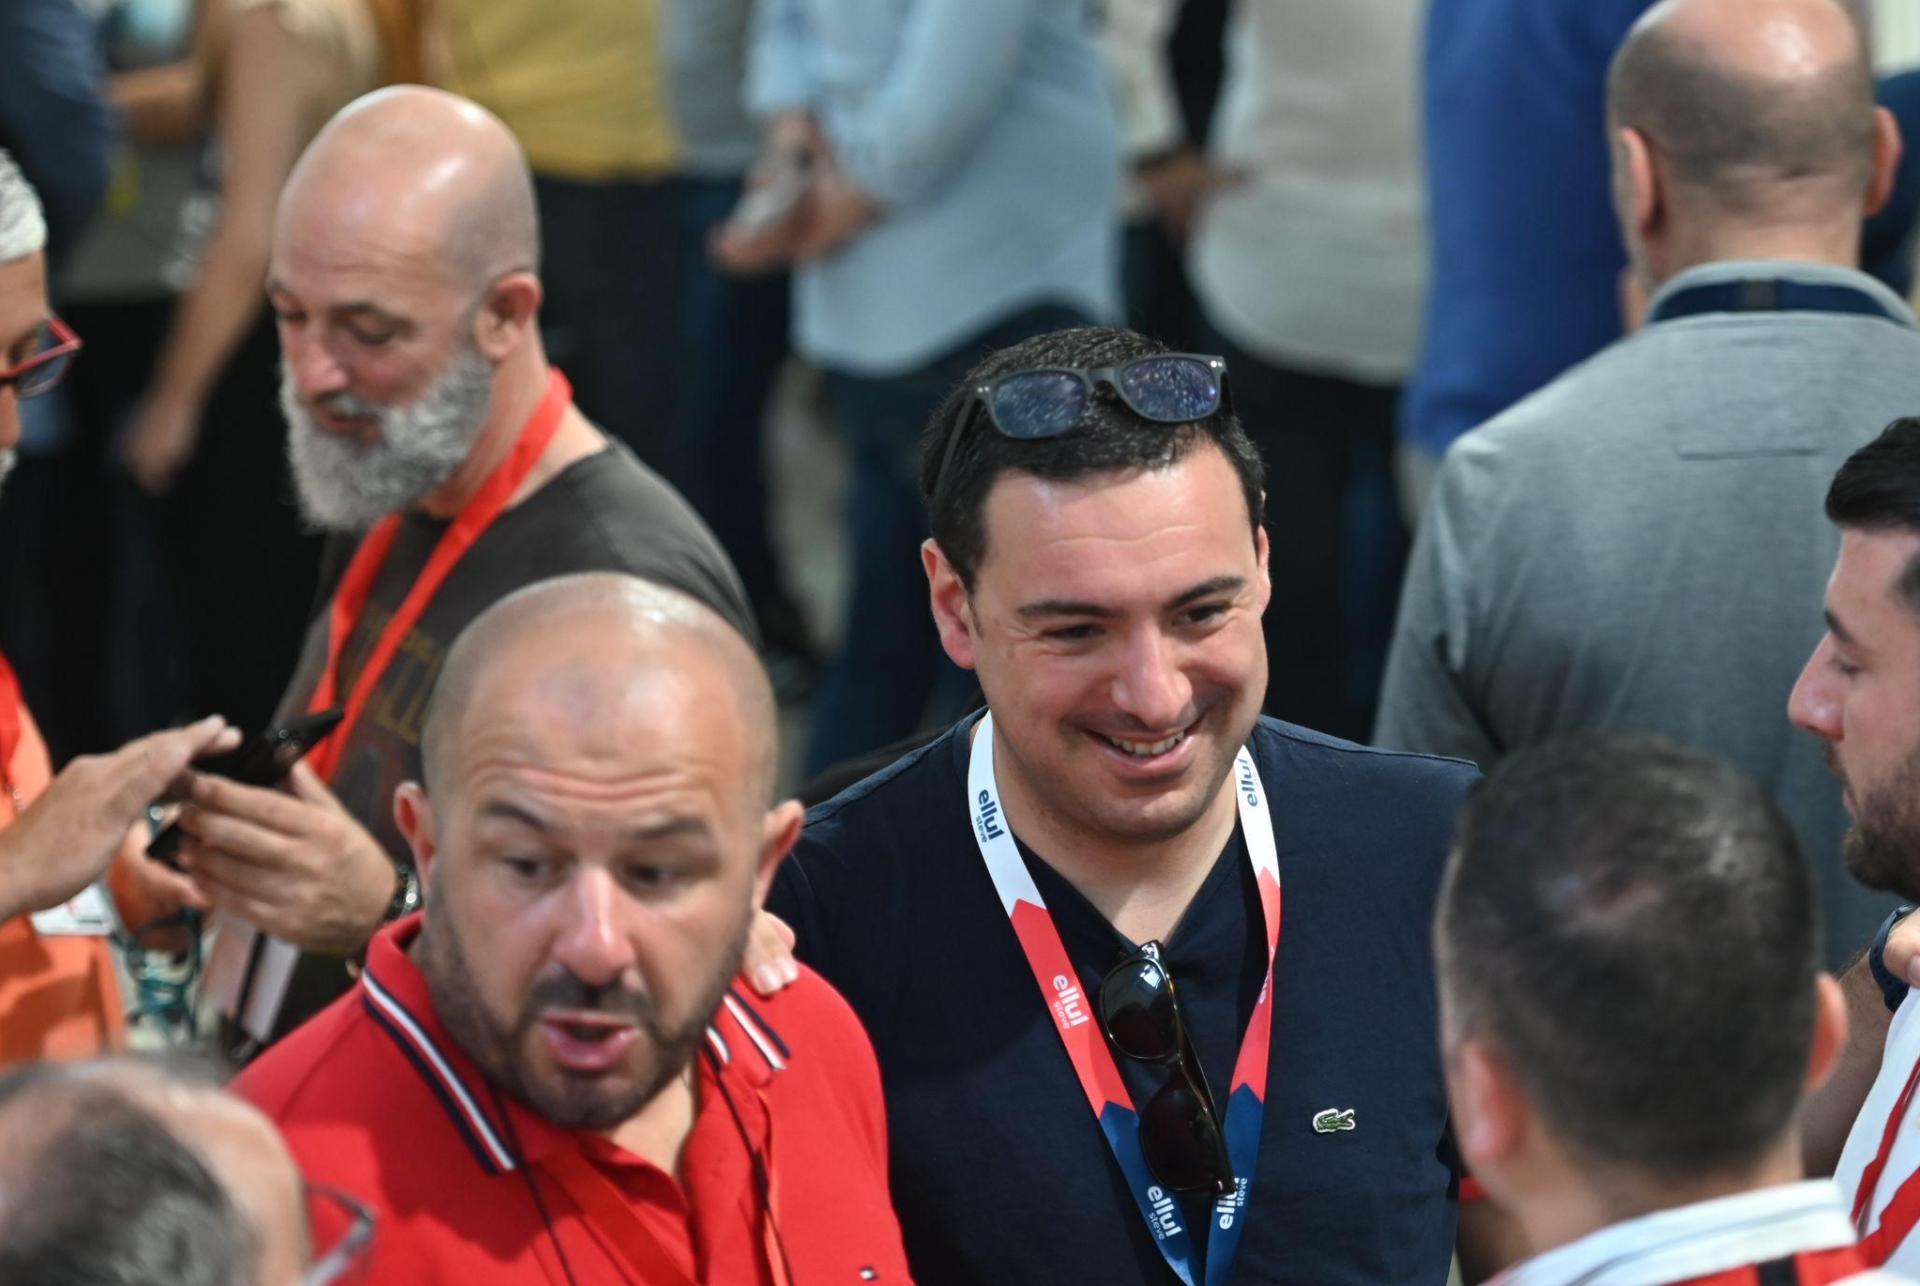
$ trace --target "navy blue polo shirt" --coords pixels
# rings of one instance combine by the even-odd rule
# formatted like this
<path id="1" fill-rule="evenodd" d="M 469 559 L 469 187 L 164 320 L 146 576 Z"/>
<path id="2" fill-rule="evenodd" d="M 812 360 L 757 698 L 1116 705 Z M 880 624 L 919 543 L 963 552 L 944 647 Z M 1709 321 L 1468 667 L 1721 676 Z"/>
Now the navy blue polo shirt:
<path id="1" fill-rule="evenodd" d="M 918 1282 L 1176 1282 L 1145 1226 L 1091 1111 L 972 837 L 966 806 L 966 723 L 811 811 L 799 844 L 777 878 L 768 908 L 795 926 L 799 955 L 842 991 L 868 1030 L 880 1062 L 888 1109 L 893 1197 Z M 1318 1285 L 1445 1282 L 1455 1231 L 1458 1166 L 1448 1133 L 1430 945 L 1432 907 L 1458 804 L 1476 770 L 1458 761 L 1367 749 L 1264 718 L 1251 741 L 1275 820 L 1283 893 L 1266 1115 L 1247 1225 L 1230 1280 Z M 1266 964 L 1258 898 L 1238 831 L 1164 946 L 1207 1081 L 1221 1103 Z M 1021 847 L 1088 995 L 1131 945 L 1039 855 Z M 1139 1104 L 1166 1073 L 1118 1059 Z M 1317 1134 L 1311 1121 L 1325 1109 L 1354 1110 L 1353 1130 Z M 1205 1203 L 1188 1201 L 1188 1226 L 1204 1245 Z"/>

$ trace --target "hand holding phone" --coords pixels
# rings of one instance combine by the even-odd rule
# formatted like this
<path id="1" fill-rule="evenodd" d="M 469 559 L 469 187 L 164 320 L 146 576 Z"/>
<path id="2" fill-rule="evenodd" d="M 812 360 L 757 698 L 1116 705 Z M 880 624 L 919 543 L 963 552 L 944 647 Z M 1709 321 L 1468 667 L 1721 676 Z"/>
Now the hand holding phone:
<path id="1" fill-rule="evenodd" d="M 237 749 L 196 760 L 192 766 L 195 771 L 225 777 L 244 784 L 264 788 L 276 786 L 305 755 L 340 724 L 345 713 L 337 708 L 291 719 L 243 742 Z M 178 870 L 176 857 L 183 833 L 176 821 L 164 827 L 148 845 L 145 855 Z"/>

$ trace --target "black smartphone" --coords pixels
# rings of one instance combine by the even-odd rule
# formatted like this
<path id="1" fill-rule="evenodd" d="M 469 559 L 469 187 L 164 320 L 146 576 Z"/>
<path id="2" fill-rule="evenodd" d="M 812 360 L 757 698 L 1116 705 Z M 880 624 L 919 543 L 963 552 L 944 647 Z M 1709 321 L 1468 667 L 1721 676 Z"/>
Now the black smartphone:
<path id="1" fill-rule="evenodd" d="M 341 723 L 345 712 L 336 708 L 287 720 L 243 742 L 238 748 L 194 760 L 193 769 L 261 788 L 277 785 L 303 756 Z M 145 855 L 174 867 L 182 833 L 177 823 L 170 823 L 150 841 Z"/>

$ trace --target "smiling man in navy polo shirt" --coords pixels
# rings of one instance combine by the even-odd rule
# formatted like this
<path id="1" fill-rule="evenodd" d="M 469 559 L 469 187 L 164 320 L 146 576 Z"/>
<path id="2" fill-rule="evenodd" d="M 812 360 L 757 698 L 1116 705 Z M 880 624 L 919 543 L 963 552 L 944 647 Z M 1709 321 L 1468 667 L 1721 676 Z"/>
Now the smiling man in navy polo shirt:
<path id="1" fill-rule="evenodd" d="M 1226 402 L 1219 360 L 1170 354 L 1134 333 L 1089 327 L 1042 336 L 988 358 L 934 417 L 923 446 L 922 480 L 935 536 L 923 547 L 933 612 L 949 656 L 977 673 L 990 710 L 814 810 L 768 904 L 796 930 L 799 954 L 845 993 L 873 1037 L 888 1098 L 894 1199 L 920 1282 L 1442 1283 L 1449 1272 L 1459 1173 L 1447 1127 L 1427 930 L 1455 808 L 1474 771 L 1454 761 L 1369 750 L 1258 716 L 1267 670 L 1259 620 L 1268 600 L 1261 463 Z"/>

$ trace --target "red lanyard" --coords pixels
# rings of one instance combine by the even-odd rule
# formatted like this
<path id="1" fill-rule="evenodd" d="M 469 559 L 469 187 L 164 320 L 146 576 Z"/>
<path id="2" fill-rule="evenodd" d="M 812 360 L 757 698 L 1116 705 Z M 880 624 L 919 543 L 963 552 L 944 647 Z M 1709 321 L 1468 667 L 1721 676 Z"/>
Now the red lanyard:
<path id="1" fill-rule="evenodd" d="M 0 790 L 11 790 L 13 759 L 18 749 L 22 733 L 23 717 L 21 693 L 17 677 L 4 656 L 0 654 Z"/>
<path id="2" fill-rule="evenodd" d="M 507 457 L 500 462 L 464 506 L 443 535 L 357 674 L 340 725 L 309 754 L 309 761 L 322 778 L 331 781 L 343 749 L 375 687 L 400 646 L 456 564 L 506 508 L 548 447 L 571 402 L 571 388 L 564 376 L 554 368 L 542 398 Z M 309 714 L 339 705 L 339 664 L 346 644 L 363 615 L 375 581 L 397 537 L 401 516 L 392 514 L 375 525 L 357 549 L 330 603 L 328 655 L 308 708 Z"/>
<path id="3" fill-rule="evenodd" d="M 1885 1170 L 1908 1108 L 1920 1082 L 1920 1063 L 1917 1063 L 1892 1109 L 1877 1154 L 1863 1171 L 1853 1205 L 1852 1218 L 1855 1228 L 1863 1234 L 1863 1247 L 1874 1264 L 1882 1264 L 1920 1219 L 1920 1174 L 1910 1176 L 1897 1192 L 1882 1215 L 1880 1226 L 1870 1236 L 1866 1235 L 1866 1223 L 1871 1211 L 1871 1204 Z"/>

